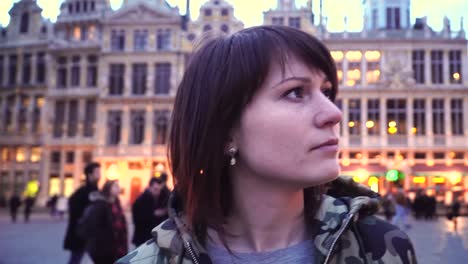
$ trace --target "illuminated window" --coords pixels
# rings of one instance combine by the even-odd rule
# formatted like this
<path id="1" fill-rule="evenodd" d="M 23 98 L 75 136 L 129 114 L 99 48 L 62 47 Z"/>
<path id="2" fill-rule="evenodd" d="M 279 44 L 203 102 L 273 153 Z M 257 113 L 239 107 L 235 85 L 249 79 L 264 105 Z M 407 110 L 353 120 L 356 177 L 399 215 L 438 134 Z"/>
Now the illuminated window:
<path id="1" fill-rule="evenodd" d="M 94 40 L 96 37 L 96 26 L 93 24 L 89 26 L 89 38 L 90 40 Z"/>
<path id="2" fill-rule="evenodd" d="M 73 34 L 74 40 L 80 40 L 81 38 L 81 27 L 79 26 L 75 26 L 73 30 Z"/>
<path id="3" fill-rule="evenodd" d="M 340 83 L 342 82 L 343 78 L 343 63 L 342 63 L 344 55 L 343 52 L 339 51 L 331 51 L 331 55 L 334 60 L 336 64 L 337 72 L 338 79 Z"/>
<path id="4" fill-rule="evenodd" d="M 22 147 L 18 147 L 20 148 L 17 148 L 16 155 L 16 162 L 25 162 L 26 160 L 26 148 Z"/>
<path id="5" fill-rule="evenodd" d="M 42 149 L 39 147 L 33 147 L 31 148 L 31 152 L 30 161 L 33 162 L 39 162 L 41 159 L 42 153 Z"/>
<path id="6" fill-rule="evenodd" d="M 349 134 L 352 135 L 360 135 L 361 119 L 361 104 L 360 99 L 350 99 L 349 102 L 349 113 L 348 120 L 349 120 L 348 124 Z"/>
<path id="7" fill-rule="evenodd" d="M 451 117 L 452 134 L 460 136 L 464 134 L 463 127 L 464 127 L 463 120 L 463 99 L 460 98 L 450 99 Z"/>
<path id="8" fill-rule="evenodd" d="M 407 127 L 406 122 L 406 99 L 387 99 L 387 115 L 388 125 L 387 130 L 388 134 L 397 134 L 402 135 L 406 134 Z"/>
<path id="9" fill-rule="evenodd" d="M 426 113 L 425 106 L 425 100 L 423 99 L 414 99 L 413 104 L 413 125 L 411 129 L 411 133 L 413 134 L 420 135 L 424 135 L 426 130 L 425 123 L 425 111 Z"/>
<path id="10" fill-rule="evenodd" d="M 368 130 L 368 134 L 371 135 L 379 135 L 380 133 L 380 100 L 378 99 L 369 99 L 367 103 L 368 105 L 368 119 L 366 122 L 366 126 Z"/>
<path id="11" fill-rule="evenodd" d="M 365 56 L 367 64 L 367 71 L 366 76 L 368 84 L 369 83 L 375 83 L 379 81 L 380 75 L 380 59 L 381 55 L 379 51 L 366 51 Z"/>
<path id="12" fill-rule="evenodd" d="M 346 85 L 349 86 L 353 86 L 357 84 L 361 81 L 361 65 L 362 53 L 359 51 L 350 51 L 346 53 L 346 58 L 348 61 L 348 65 L 347 78 Z"/>
<path id="13" fill-rule="evenodd" d="M 450 51 L 449 52 L 449 74 L 450 74 L 449 78 L 451 83 L 462 83 L 462 73 L 461 50 L 452 50 Z"/>

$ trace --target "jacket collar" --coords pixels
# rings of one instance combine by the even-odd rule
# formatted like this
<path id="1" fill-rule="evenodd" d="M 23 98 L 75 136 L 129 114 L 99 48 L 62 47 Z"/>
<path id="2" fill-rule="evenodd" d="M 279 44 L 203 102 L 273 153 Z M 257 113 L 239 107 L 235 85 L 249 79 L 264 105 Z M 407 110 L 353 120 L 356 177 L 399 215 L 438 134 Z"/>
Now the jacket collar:
<path id="1" fill-rule="evenodd" d="M 335 245 L 338 240 L 351 223 L 357 221 L 359 218 L 376 213 L 378 209 L 378 201 L 379 195 L 373 192 L 366 187 L 356 183 L 351 179 L 339 178 L 329 184 L 327 194 L 323 195 L 322 203 L 315 217 L 316 231 L 314 238 L 314 242 L 318 263 L 327 262 L 335 249 Z M 211 263 L 205 249 L 194 237 L 188 227 L 178 199 L 176 195 L 172 194 L 170 198 L 168 212 L 170 218 L 152 230 L 153 236 L 157 244 L 163 252 L 170 252 L 171 255 L 181 255 L 185 251 L 185 257 L 192 260 L 195 264 Z"/>

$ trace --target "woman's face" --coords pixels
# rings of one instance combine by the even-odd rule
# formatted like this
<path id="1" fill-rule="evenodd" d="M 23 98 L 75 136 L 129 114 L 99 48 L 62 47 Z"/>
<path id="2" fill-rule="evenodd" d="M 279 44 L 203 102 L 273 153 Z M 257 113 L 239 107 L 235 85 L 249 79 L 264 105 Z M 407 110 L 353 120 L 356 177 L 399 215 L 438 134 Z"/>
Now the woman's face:
<path id="1" fill-rule="evenodd" d="M 115 182 L 112 186 L 110 192 L 111 196 L 114 197 L 118 197 L 120 193 L 120 187 L 118 182 Z"/>
<path id="2" fill-rule="evenodd" d="M 331 91 L 331 85 L 321 71 L 311 69 L 295 57 L 290 57 L 287 63 L 283 74 L 279 64 L 272 65 L 269 74 L 264 82 L 242 113 L 239 126 L 233 132 L 233 143 L 238 149 L 237 166 L 234 173 L 264 178 L 269 181 L 301 188 L 318 185 L 335 179 L 339 175 L 338 150 L 338 135 L 337 124 L 341 121 L 342 113 L 327 96 Z"/>

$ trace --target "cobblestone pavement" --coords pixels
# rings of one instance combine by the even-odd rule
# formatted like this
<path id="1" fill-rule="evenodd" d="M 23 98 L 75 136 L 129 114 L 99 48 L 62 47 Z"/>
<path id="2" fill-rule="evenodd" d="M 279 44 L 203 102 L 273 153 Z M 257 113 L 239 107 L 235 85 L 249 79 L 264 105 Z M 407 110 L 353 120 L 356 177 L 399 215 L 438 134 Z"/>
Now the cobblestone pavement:
<path id="1" fill-rule="evenodd" d="M 0 264 L 63 264 L 67 262 L 68 256 L 68 252 L 62 249 L 63 236 L 66 226 L 66 221 L 53 220 L 47 215 L 43 213 L 33 215 L 30 223 L 24 223 L 21 218 L 16 224 L 10 223 L 8 216 L 3 211 L 0 215 Z M 445 219 L 441 217 L 433 221 L 410 221 L 411 227 L 407 232 L 414 243 L 419 263 L 424 264 L 460 264 L 467 263 L 468 255 L 468 217 L 460 218 L 457 232 L 453 231 L 452 223 Z M 87 256 L 83 264 L 92 264 L 90 260 Z"/>

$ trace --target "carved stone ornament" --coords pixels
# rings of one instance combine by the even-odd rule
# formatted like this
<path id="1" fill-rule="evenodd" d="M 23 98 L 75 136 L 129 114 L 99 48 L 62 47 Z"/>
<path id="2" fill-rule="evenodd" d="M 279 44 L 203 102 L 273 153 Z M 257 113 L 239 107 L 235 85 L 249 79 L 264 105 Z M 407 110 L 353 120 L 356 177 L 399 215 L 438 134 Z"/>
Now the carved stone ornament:
<path id="1" fill-rule="evenodd" d="M 405 57 L 400 54 L 392 54 L 388 57 L 387 63 L 383 67 L 383 77 L 381 83 L 382 87 L 393 89 L 404 89 L 413 86 L 415 83 L 412 70 L 408 68 L 408 64 Z"/>

